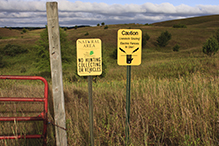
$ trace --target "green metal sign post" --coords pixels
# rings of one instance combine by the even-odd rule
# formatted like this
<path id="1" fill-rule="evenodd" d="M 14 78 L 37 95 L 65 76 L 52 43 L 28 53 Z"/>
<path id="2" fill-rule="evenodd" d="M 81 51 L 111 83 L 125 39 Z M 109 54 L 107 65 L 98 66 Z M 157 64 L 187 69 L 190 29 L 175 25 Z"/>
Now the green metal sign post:
<path id="1" fill-rule="evenodd" d="M 125 130 L 126 140 L 126 145 L 129 145 L 130 141 L 129 143 L 129 129 L 130 125 L 129 127 L 130 123 L 129 125 L 130 113 L 130 91 L 131 75 L 131 66 L 127 66 L 127 78 L 126 93 L 126 126 Z"/>
<path id="2" fill-rule="evenodd" d="M 89 116 L 90 128 L 90 132 L 91 146 L 94 146 L 93 130 L 93 108 L 92 93 L 92 76 L 88 76 L 88 87 L 89 101 Z"/>

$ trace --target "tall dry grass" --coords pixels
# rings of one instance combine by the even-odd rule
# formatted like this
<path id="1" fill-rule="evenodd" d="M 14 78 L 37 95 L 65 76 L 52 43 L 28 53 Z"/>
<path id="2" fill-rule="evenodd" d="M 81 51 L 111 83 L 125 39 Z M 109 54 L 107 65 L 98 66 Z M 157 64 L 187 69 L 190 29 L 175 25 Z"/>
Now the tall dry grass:
<path id="1" fill-rule="evenodd" d="M 137 146 L 158 145 L 180 145 L 184 146 L 193 145 L 219 145 L 218 125 L 219 103 L 218 97 L 219 93 L 219 77 L 207 77 L 202 74 L 198 73 L 185 77 L 180 77 L 177 79 L 158 79 L 151 76 L 142 80 L 132 80 L 131 93 L 130 134 L 131 145 Z M 125 102 L 126 80 L 106 82 L 93 84 L 94 130 L 95 145 L 124 145 L 125 141 Z M 89 124 L 88 97 L 88 90 L 86 81 L 77 83 L 65 83 L 64 86 L 66 117 L 68 140 L 69 145 L 90 145 Z M 11 86 L 5 87 L 0 89 L 0 97 L 4 96 L 10 93 L 15 94 L 17 91 L 21 93 L 20 84 L 13 83 Z M 54 127 L 49 124 L 48 131 L 48 145 L 55 145 Z M 22 85 L 23 89 L 22 92 L 23 94 L 30 89 L 31 92 L 42 93 L 38 85 Z M 17 132 L 15 128 L 17 123 L 12 122 L 13 128 L 6 129 L 6 125 L 1 124 L 1 134 Z M 9 145 L 10 140 L 3 140 L 0 145 Z M 17 143 L 16 140 L 12 144 L 16 143 L 22 145 L 26 142 L 21 140 Z M 26 128 L 34 131 L 32 126 Z M 5 109 L 2 104 L 1 113 Z M 52 113 L 48 116 L 52 120 Z M 34 145 L 40 145 L 36 141 Z"/>
<path id="2" fill-rule="evenodd" d="M 44 95 L 44 86 L 42 82 L 40 81 L 32 81 L 28 82 L 26 81 L 4 80 L 0 80 L 0 97 L 43 97 Z M 0 102 L 0 117 L 35 117 L 39 115 L 44 110 L 44 106 L 43 103 L 21 102 Z M 8 136 L 13 135 L 27 135 L 42 134 L 43 132 L 43 121 L 22 121 L 20 122 L 16 121 L 13 121 L 9 122 L 0 122 L 0 135 Z M 3 146 L 21 146 L 42 145 L 43 141 L 42 139 L 14 139 L 10 140 L 0 140 L 0 145 Z M 52 145 L 54 145 L 55 141 L 51 141 L 51 138 L 49 138 L 49 135 L 53 134 L 53 127 L 48 127 L 48 131 L 50 131 L 47 137 L 48 137 L 48 142 Z M 53 140 L 54 139 L 54 135 L 52 135 Z"/>

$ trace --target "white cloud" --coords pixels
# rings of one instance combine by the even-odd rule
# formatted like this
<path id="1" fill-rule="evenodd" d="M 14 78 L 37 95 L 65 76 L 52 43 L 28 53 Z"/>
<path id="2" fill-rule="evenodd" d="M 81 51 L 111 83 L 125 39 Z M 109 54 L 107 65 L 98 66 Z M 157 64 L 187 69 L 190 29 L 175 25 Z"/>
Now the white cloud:
<path id="1" fill-rule="evenodd" d="M 200 10 L 204 13 L 215 14 L 219 14 L 219 5 L 215 6 L 217 5 L 200 5 L 198 6 Z"/>
<path id="2" fill-rule="evenodd" d="M 123 5 L 117 4 L 109 5 L 105 3 L 94 3 L 77 1 L 73 3 L 66 0 L 58 0 L 59 11 L 60 25 L 76 25 L 80 24 L 95 25 L 98 23 L 105 22 L 106 24 L 131 23 L 149 23 L 166 20 L 184 18 L 194 16 L 208 15 L 215 14 L 219 14 L 219 5 L 198 5 L 194 7 L 188 6 L 183 4 L 176 6 L 169 3 L 156 4 L 150 3 L 146 3 L 141 5 L 133 4 L 129 4 Z M 46 0 L 0 0 L 0 26 L 43 26 L 47 23 L 46 20 Z"/>
<path id="3" fill-rule="evenodd" d="M 6 11 L 7 12 L 24 12 L 41 11 L 45 11 L 45 1 L 32 1 L 16 0 L 1 0 L 0 3 L 0 12 Z"/>

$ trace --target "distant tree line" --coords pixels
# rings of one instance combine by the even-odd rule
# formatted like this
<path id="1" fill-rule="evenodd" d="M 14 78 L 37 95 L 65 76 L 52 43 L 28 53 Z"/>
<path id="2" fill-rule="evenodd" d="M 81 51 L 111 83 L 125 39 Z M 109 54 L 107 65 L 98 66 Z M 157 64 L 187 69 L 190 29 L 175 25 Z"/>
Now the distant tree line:
<path id="1" fill-rule="evenodd" d="M 10 29 L 23 30 L 23 29 L 30 30 L 44 29 L 47 27 L 43 26 L 45 27 L 9 27 L 5 26 L 4 28 Z M 70 29 L 75 29 L 75 27 L 79 28 L 86 27 L 90 27 L 90 25 L 78 25 L 80 26 L 74 25 L 76 26 L 68 27 L 64 26 L 60 26 L 60 28 L 61 28 L 65 29 L 63 28 Z"/>
<path id="2" fill-rule="evenodd" d="M 11 30 L 12 29 L 21 30 L 25 29 L 29 30 L 33 30 L 42 29 L 46 27 L 5 27 L 7 26 L 3 27 Z"/>

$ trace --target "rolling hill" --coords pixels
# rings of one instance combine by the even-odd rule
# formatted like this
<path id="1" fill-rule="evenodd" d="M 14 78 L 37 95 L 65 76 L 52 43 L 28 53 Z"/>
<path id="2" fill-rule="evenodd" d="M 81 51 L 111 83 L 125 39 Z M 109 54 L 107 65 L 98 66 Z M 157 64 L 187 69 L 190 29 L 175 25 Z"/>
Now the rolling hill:
<path id="1" fill-rule="evenodd" d="M 162 22 L 155 23 L 152 25 L 157 26 L 159 26 L 170 27 L 174 25 L 175 24 L 183 24 L 191 26 L 193 26 L 198 27 L 196 26 L 203 27 L 218 27 L 219 15 L 209 15 L 211 16 L 207 16 L 193 17 L 185 19 L 174 20 Z"/>
<path id="2" fill-rule="evenodd" d="M 143 33 L 146 33 L 151 37 L 143 49 L 142 58 L 142 64 L 138 67 L 134 67 L 133 70 L 138 78 L 144 78 L 152 74 L 158 78 L 169 77 L 176 77 L 179 75 L 184 75 L 193 72 L 201 71 L 213 75 L 217 75 L 218 62 L 217 61 L 217 54 L 211 58 L 206 57 L 202 52 L 202 46 L 208 38 L 214 35 L 219 25 L 219 15 L 214 15 L 210 16 L 207 16 L 176 20 L 155 23 L 150 25 L 132 24 L 108 25 L 108 29 L 104 29 L 104 26 L 88 27 L 84 27 L 76 29 L 68 29 L 66 32 L 69 43 L 70 61 L 63 63 L 63 71 L 66 78 L 75 78 L 75 70 L 76 64 L 74 59 L 75 57 L 75 43 L 78 38 L 100 38 L 103 43 L 103 57 L 107 61 L 108 74 L 103 80 L 109 80 L 120 79 L 115 77 L 115 73 L 117 77 L 124 76 L 120 73 L 125 72 L 125 68 L 117 65 L 116 60 L 111 57 L 116 47 L 118 29 L 122 28 L 141 29 Z M 23 33 L 22 29 L 14 29 L 0 28 L 0 48 L 1 52 L 4 52 L 4 47 L 8 44 L 12 44 L 17 45 L 28 50 L 26 53 L 17 55 L 12 57 L 10 56 L 2 56 L 2 60 L 6 66 L 0 69 L 0 74 L 10 74 L 33 75 L 43 75 L 40 70 L 36 69 L 35 64 L 36 51 L 34 46 L 36 45 L 41 33 L 44 29 L 29 30 L 25 33 Z M 156 44 L 156 39 L 161 33 L 166 30 L 172 34 L 172 38 L 167 46 L 163 48 L 158 47 Z M 187 26 L 187 28 L 173 28 L 173 24 L 183 24 Z M 172 52 L 173 48 L 176 44 L 180 46 L 179 52 Z M 21 73 L 21 69 L 26 71 Z M 209 67 L 211 67 L 211 71 L 209 72 Z M 85 35 L 87 33 L 90 35 Z"/>

